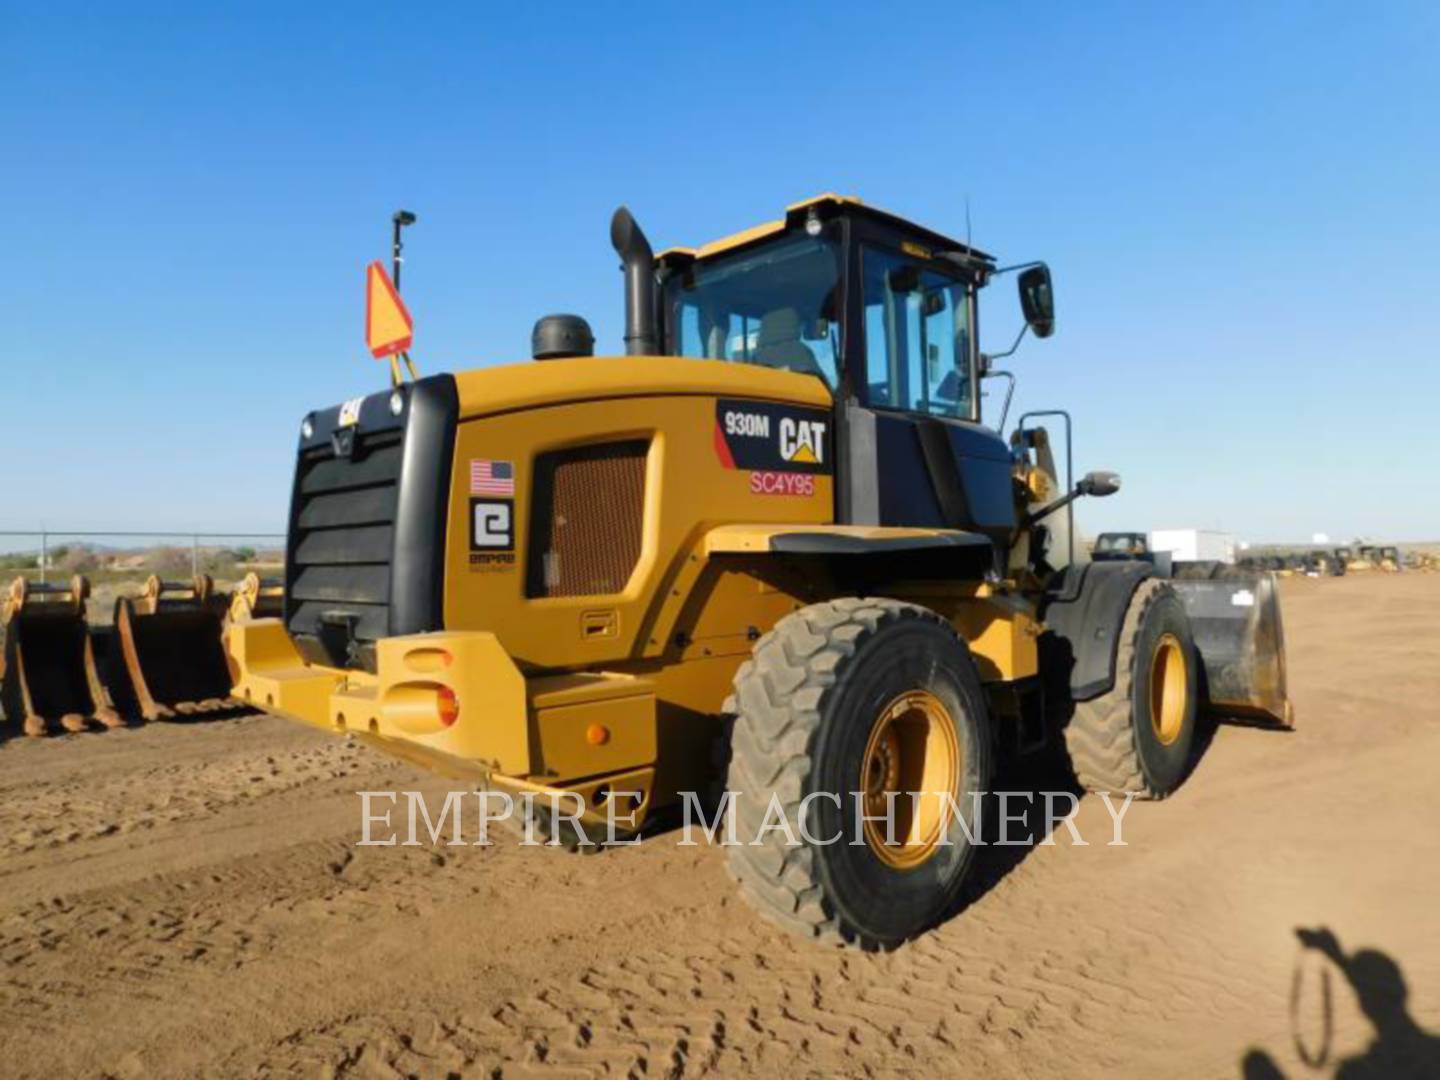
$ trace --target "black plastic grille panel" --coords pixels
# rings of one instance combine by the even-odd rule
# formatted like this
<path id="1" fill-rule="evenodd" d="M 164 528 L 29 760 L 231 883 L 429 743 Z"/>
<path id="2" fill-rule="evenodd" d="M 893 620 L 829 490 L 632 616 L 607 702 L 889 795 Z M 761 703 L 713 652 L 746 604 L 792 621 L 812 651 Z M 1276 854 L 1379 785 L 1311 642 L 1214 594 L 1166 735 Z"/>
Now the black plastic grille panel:
<path id="1" fill-rule="evenodd" d="M 403 434 L 399 429 L 358 434 L 351 457 L 337 457 L 329 447 L 306 451 L 299 460 L 288 576 L 288 627 L 292 635 L 315 639 L 330 664 L 351 665 L 365 660 L 346 651 L 352 642 L 368 647 L 388 632 L 392 559 Z"/>

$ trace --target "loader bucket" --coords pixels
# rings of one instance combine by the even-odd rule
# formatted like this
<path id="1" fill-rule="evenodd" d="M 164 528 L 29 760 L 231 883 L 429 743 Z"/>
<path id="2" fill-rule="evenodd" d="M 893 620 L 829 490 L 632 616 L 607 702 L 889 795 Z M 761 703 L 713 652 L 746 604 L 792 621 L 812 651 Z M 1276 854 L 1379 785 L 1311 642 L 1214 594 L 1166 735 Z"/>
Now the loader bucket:
<path id="1" fill-rule="evenodd" d="M 85 612 L 90 585 L 84 577 L 77 575 L 66 585 L 38 584 L 18 577 L 10 587 L 0 610 L 5 640 L 0 696 L 9 726 L 18 725 L 26 735 L 39 736 L 48 733 L 57 724 L 68 732 L 84 731 L 91 720 L 111 728 L 123 724 L 99 675 Z"/>
<path id="2" fill-rule="evenodd" d="M 1203 666 L 1207 707 L 1216 715 L 1256 718 L 1293 728 L 1293 711 L 1288 697 L 1283 628 L 1274 576 L 1270 573 L 1218 572 L 1210 580 L 1176 580 L 1172 582 L 1186 609 Z"/>
<path id="3" fill-rule="evenodd" d="M 235 705 L 230 699 L 231 680 L 222 643 L 222 626 L 226 605 L 223 597 L 216 597 L 210 577 L 203 575 L 188 583 L 165 582 L 152 575 L 139 596 L 118 598 L 114 618 L 119 657 L 136 707 L 147 721 L 228 709 Z"/>

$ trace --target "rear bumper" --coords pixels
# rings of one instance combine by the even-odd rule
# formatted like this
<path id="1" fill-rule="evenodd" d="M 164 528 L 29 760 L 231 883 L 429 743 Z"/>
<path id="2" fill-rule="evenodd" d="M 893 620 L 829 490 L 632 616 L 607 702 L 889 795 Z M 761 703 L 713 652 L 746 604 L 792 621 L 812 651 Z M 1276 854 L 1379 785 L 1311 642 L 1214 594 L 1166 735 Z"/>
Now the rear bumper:
<path id="1" fill-rule="evenodd" d="M 507 793 L 564 796 L 567 812 L 583 798 L 587 819 L 604 820 L 611 792 L 641 792 L 638 799 L 627 799 L 625 814 L 637 807 L 642 817 L 651 802 L 656 758 L 656 712 L 654 686 L 647 678 L 604 672 L 527 677 L 489 632 L 438 632 L 384 639 L 376 644 L 376 674 L 306 663 L 278 618 L 232 625 L 227 638 L 237 697 L 260 708 L 334 733 L 355 735 L 375 747 L 440 773 Z M 456 706 L 452 718 L 439 705 L 447 696 Z"/>

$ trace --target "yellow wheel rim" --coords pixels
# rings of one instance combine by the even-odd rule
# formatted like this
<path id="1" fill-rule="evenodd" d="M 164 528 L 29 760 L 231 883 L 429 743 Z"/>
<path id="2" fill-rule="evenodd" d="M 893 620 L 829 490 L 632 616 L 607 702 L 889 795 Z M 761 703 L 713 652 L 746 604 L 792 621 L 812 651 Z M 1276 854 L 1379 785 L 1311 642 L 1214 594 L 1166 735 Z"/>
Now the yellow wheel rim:
<path id="1" fill-rule="evenodd" d="M 929 860 L 939 847 L 953 812 L 945 796 L 957 798 L 963 758 L 952 715 L 935 695 L 922 689 L 901 694 L 882 710 L 871 732 L 861 764 L 860 785 L 867 818 L 882 818 L 893 804 L 893 843 L 888 842 L 885 820 L 864 822 L 864 835 L 870 849 L 883 863 L 898 869 L 914 869 Z"/>
<path id="2" fill-rule="evenodd" d="M 1188 702 L 1186 659 L 1183 648 L 1175 635 L 1167 633 L 1159 639 L 1152 657 L 1149 682 L 1151 723 L 1156 737 L 1162 745 L 1169 746 L 1179 738 L 1184 726 Z"/>

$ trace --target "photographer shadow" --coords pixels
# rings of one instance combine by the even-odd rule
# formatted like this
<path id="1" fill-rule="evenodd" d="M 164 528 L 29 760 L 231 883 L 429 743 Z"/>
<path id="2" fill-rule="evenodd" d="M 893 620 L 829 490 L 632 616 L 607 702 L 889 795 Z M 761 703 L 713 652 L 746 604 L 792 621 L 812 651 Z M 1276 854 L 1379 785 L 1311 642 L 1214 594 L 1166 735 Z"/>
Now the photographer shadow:
<path id="1" fill-rule="evenodd" d="M 1371 1078 L 1440 1077 L 1440 1036 L 1421 1027 L 1409 1013 L 1407 984 L 1398 962 L 1381 950 L 1366 948 L 1346 954 L 1332 930 L 1297 927 L 1295 933 L 1303 948 L 1316 951 L 1344 976 L 1356 995 L 1360 1008 L 1374 1028 L 1374 1037 L 1364 1051 L 1335 1063 L 1333 1075 L 1341 1080 L 1367 1080 Z M 1299 1058 L 1315 1070 L 1330 1065 L 1330 1040 L 1334 1025 L 1327 970 L 1322 997 L 1322 1043 L 1316 1051 L 1306 1047 L 1298 1032 L 1300 984 L 1299 972 L 1291 988 L 1290 1005 L 1292 1035 Z M 1251 1048 L 1241 1060 L 1241 1075 L 1248 1080 L 1271 1080 L 1285 1076 L 1271 1056 L 1260 1048 Z"/>

